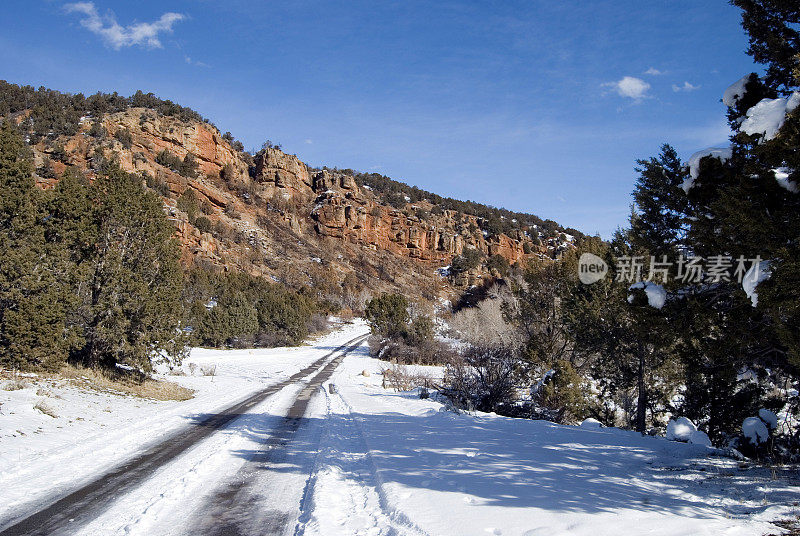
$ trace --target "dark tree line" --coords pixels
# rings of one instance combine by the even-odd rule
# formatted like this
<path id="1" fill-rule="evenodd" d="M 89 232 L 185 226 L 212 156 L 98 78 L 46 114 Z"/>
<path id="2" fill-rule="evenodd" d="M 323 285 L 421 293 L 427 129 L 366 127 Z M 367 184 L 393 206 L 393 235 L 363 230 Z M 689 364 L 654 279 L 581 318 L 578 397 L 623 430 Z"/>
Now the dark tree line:
<path id="1" fill-rule="evenodd" d="M 0 249 L 4 255 L 0 267 L 0 364 L 7 367 L 57 369 L 69 359 L 95 367 L 112 367 L 121 363 L 147 371 L 156 355 L 179 359 L 184 347 L 181 332 L 180 295 L 183 277 L 179 262 L 179 249 L 173 237 L 174 230 L 164 215 L 161 198 L 143 186 L 141 178 L 126 173 L 112 164 L 91 183 L 77 170 L 67 170 L 53 191 L 38 190 L 33 179 L 29 150 L 18 130 L 7 121 L 0 126 Z"/>
<path id="2" fill-rule="evenodd" d="M 700 157 L 694 176 L 672 147 L 665 145 L 658 156 L 637 162 L 638 179 L 633 194 L 635 205 L 628 227 L 618 230 L 612 242 L 585 241 L 581 250 L 566 256 L 560 267 L 544 266 L 532 269 L 517 294 L 520 304 L 509 317 L 527 330 L 524 354 L 537 371 L 556 370 L 558 362 L 567 362 L 593 383 L 597 396 L 588 397 L 583 413 L 615 425 L 622 411 L 626 425 L 643 432 L 663 426 L 665 414 L 688 416 L 720 446 L 730 442 L 754 454 L 773 447 L 772 455 L 795 456 L 800 450 L 800 431 L 789 425 L 771 443 L 755 445 L 741 437 L 742 422 L 763 408 L 796 418 L 800 411 L 795 391 L 800 385 L 800 178 L 800 108 L 789 109 L 776 135 L 740 129 L 748 110 L 766 99 L 776 99 L 800 89 L 800 41 L 797 30 L 800 14 L 795 2 L 776 0 L 733 0 L 743 11 L 743 25 L 750 37 L 750 54 L 767 68 L 763 77 L 754 72 L 745 80 L 743 94 L 728 105 L 727 114 L 732 130 L 730 158 Z M 646 290 L 620 277 L 619 258 L 645 258 L 641 276 L 663 288 L 663 302 L 656 308 Z M 591 286 L 578 282 L 578 254 L 593 252 L 618 271 Z M 729 263 L 725 276 L 719 277 L 706 268 L 704 274 L 695 278 L 681 278 L 679 258 L 697 257 Z M 738 258 L 747 259 L 747 269 L 760 259 L 767 278 L 746 289 L 735 272 Z M 650 258 L 671 260 L 665 282 Z M 548 402 L 564 405 L 557 395 Z M 563 400 L 575 392 L 564 390 Z"/>
<path id="3" fill-rule="evenodd" d="M 178 361 L 189 343 L 217 346 L 298 344 L 313 330 L 324 328 L 324 321 L 315 315 L 324 312 L 310 293 L 298 293 L 256 277 L 243 274 L 218 274 L 197 268 L 186 274 L 179 261 L 180 249 L 174 234 L 175 230 L 165 215 L 162 198 L 141 175 L 125 173 L 114 160 L 99 156 L 94 168 L 98 176 L 90 182 L 78 169 L 67 168 L 52 191 L 38 188 L 33 177 L 32 154 L 19 129 L 10 120 L 0 123 L 0 308 L 0 367 L 57 370 L 68 361 L 95 368 L 110 369 L 123 364 L 147 373 L 158 359 Z M 195 163 L 177 159 L 176 164 L 190 169 Z"/>

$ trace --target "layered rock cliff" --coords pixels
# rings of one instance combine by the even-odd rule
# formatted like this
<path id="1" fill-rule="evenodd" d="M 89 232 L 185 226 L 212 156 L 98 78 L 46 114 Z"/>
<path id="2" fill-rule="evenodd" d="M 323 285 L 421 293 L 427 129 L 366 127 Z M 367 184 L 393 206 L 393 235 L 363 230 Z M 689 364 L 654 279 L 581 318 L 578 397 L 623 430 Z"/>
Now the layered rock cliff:
<path id="1" fill-rule="evenodd" d="M 447 265 L 466 249 L 475 249 L 487 257 L 500 255 L 513 265 L 533 256 L 553 256 L 566 247 L 563 237 L 544 236 L 537 229 L 519 228 L 507 234 L 486 232 L 482 218 L 450 210 L 440 210 L 426 199 L 399 208 L 388 204 L 366 185 L 359 186 L 353 175 L 327 169 L 317 170 L 275 147 L 267 147 L 254 156 L 238 150 L 211 124 L 162 115 L 148 108 L 131 108 L 99 118 L 83 117 L 77 134 L 35 143 L 34 150 L 41 187 L 50 187 L 69 165 L 82 169 L 91 177 L 104 161 L 115 160 L 127 171 L 141 174 L 148 185 L 161 193 L 183 248 L 184 262 L 226 270 L 242 270 L 271 277 L 291 285 L 311 285 L 321 294 L 343 295 L 349 285 L 354 307 L 366 292 L 399 289 L 433 299 L 451 293 L 453 287 L 474 284 L 487 271 L 479 267 L 457 278 L 445 278 L 435 269 Z M 195 163 L 182 170 L 165 163 L 165 155 Z"/>

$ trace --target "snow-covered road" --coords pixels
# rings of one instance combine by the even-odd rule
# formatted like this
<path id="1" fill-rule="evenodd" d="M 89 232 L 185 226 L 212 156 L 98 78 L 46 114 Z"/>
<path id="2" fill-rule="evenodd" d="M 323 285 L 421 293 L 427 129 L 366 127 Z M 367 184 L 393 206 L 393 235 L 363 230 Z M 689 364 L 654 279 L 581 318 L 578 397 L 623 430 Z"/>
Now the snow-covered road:
<path id="1" fill-rule="evenodd" d="M 368 331 L 357 321 L 303 349 L 229 352 L 195 351 L 186 363 L 217 364 L 217 377 L 175 377 L 181 384 L 197 386 L 198 396 L 189 402 L 129 404 L 131 399 L 102 395 L 113 412 L 85 413 L 87 419 L 66 424 L 70 411 L 100 395 L 84 393 L 76 399 L 62 388 L 58 419 L 64 428 L 50 428 L 36 415 L 40 433 L 7 434 L 24 408 L 15 406 L 25 393 L 0 394 L 18 402 L 0 398 L 0 454 L 31 453 L 0 461 L 0 526 L 79 486 L 186 426 L 186 419 L 198 423 L 271 384 L 275 392 L 249 407 L 239 409 L 229 422 L 112 499 L 88 519 L 58 527 L 64 532 L 88 535 L 219 534 L 365 535 L 540 535 L 696 534 L 759 535 L 781 532 L 770 520 L 795 516 L 800 495 L 791 474 L 774 480 L 768 471 L 713 456 L 704 447 L 677 443 L 615 429 L 589 429 L 486 415 L 454 414 L 435 401 L 383 389 L 381 372 L 388 364 L 368 357 L 365 344 L 341 360 L 332 354 L 327 366 L 297 374 L 333 349 Z M 132 431 L 130 437 L 113 425 L 113 414 Z M 110 446 L 114 441 L 122 442 L 114 458 Z M 85 442 L 74 436 L 87 434 Z"/>

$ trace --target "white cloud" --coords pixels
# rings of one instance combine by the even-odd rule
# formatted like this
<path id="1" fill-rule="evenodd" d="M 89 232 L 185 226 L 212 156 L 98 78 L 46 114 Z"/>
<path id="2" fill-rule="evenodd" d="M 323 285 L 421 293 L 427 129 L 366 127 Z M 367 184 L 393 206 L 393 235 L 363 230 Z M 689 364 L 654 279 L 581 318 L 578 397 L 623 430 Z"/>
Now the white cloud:
<path id="1" fill-rule="evenodd" d="M 305 143 L 311 145 L 309 144 L 313 144 L 313 140 L 309 138 L 310 139 L 305 139 L 304 141 Z"/>
<path id="2" fill-rule="evenodd" d="M 93 2 L 78 2 L 65 5 L 65 10 L 69 13 L 79 13 L 84 15 L 80 22 L 83 27 L 102 38 L 107 45 L 116 50 L 134 45 L 145 46 L 149 48 L 161 48 L 161 43 L 158 36 L 160 32 L 171 32 L 173 24 L 187 18 L 180 13 L 166 12 L 158 20 L 148 23 L 135 23 L 125 26 L 120 26 L 111 10 L 104 17 L 99 14 Z"/>
<path id="3" fill-rule="evenodd" d="M 651 88 L 650 84 L 639 78 L 629 76 L 625 76 L 620 80 L 616 82 L 611 82 L 603 84 L 603 86 L 613 88 L 620 96 L 638 100 L 648 97 L 647 91 Z"/>
<path id="4" fill-rule="evenodd" d="M 190 65 L 193 65 L 199 67 L 210 67 L 209 65 L 201 61 L 199 61 L 195 60 L 188 56 L 185 56 L 185 62 Z"/>
<path id="5" fill-rule="evenodd" d="M 657 76 L 665 74 L 664 72 L 657 69 L 653 67 L 649 67 L 643 74 L 655 76 Z"/>
<path id="6" fill-rule="evenodd" d="M 674 92 L 690 92 L 698 89 L 702 86 L 692 84 L 687 81 L 686 80 L 682 86 L 674 85 L 673 83 L 672 88 Z"/>

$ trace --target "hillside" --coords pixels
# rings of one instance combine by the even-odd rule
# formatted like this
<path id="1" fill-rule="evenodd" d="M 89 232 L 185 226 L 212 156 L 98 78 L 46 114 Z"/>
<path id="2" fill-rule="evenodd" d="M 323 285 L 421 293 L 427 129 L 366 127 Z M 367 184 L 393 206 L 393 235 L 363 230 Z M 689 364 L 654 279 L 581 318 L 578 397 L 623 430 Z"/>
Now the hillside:
<path id="1" fill-rule="evenodd" d="M 37 169 L 37 183 L 43 188 L 52 187 L 67 167 L 75 166 L 91 177 L 114 160 L 126 171 L 139 174 L 149 187 L 159 192 L 180 239 L 184 264 L 271 277 L 294 288 L 310 284 L 320 296 L 357 309 L 366 295 L 377 291 L 397 289 L 428 300 L 453 296 L 492 273 L 492 267 L 518 263 L 534 257 L 556 257 L 581 235 L 535 216 L 442 197 L 376 174 L 365 174 L 347 170 L 313 168 L 268 142 L 253 156 L 228 133 L 224 134 L 194 111 L 140 92 L 128 98 L 114 94 L 74 95 L 0 82 L 0 114 L 12 118 L 27 134 Z M 458 270 L 436 271 L 467 251 Z"/>

